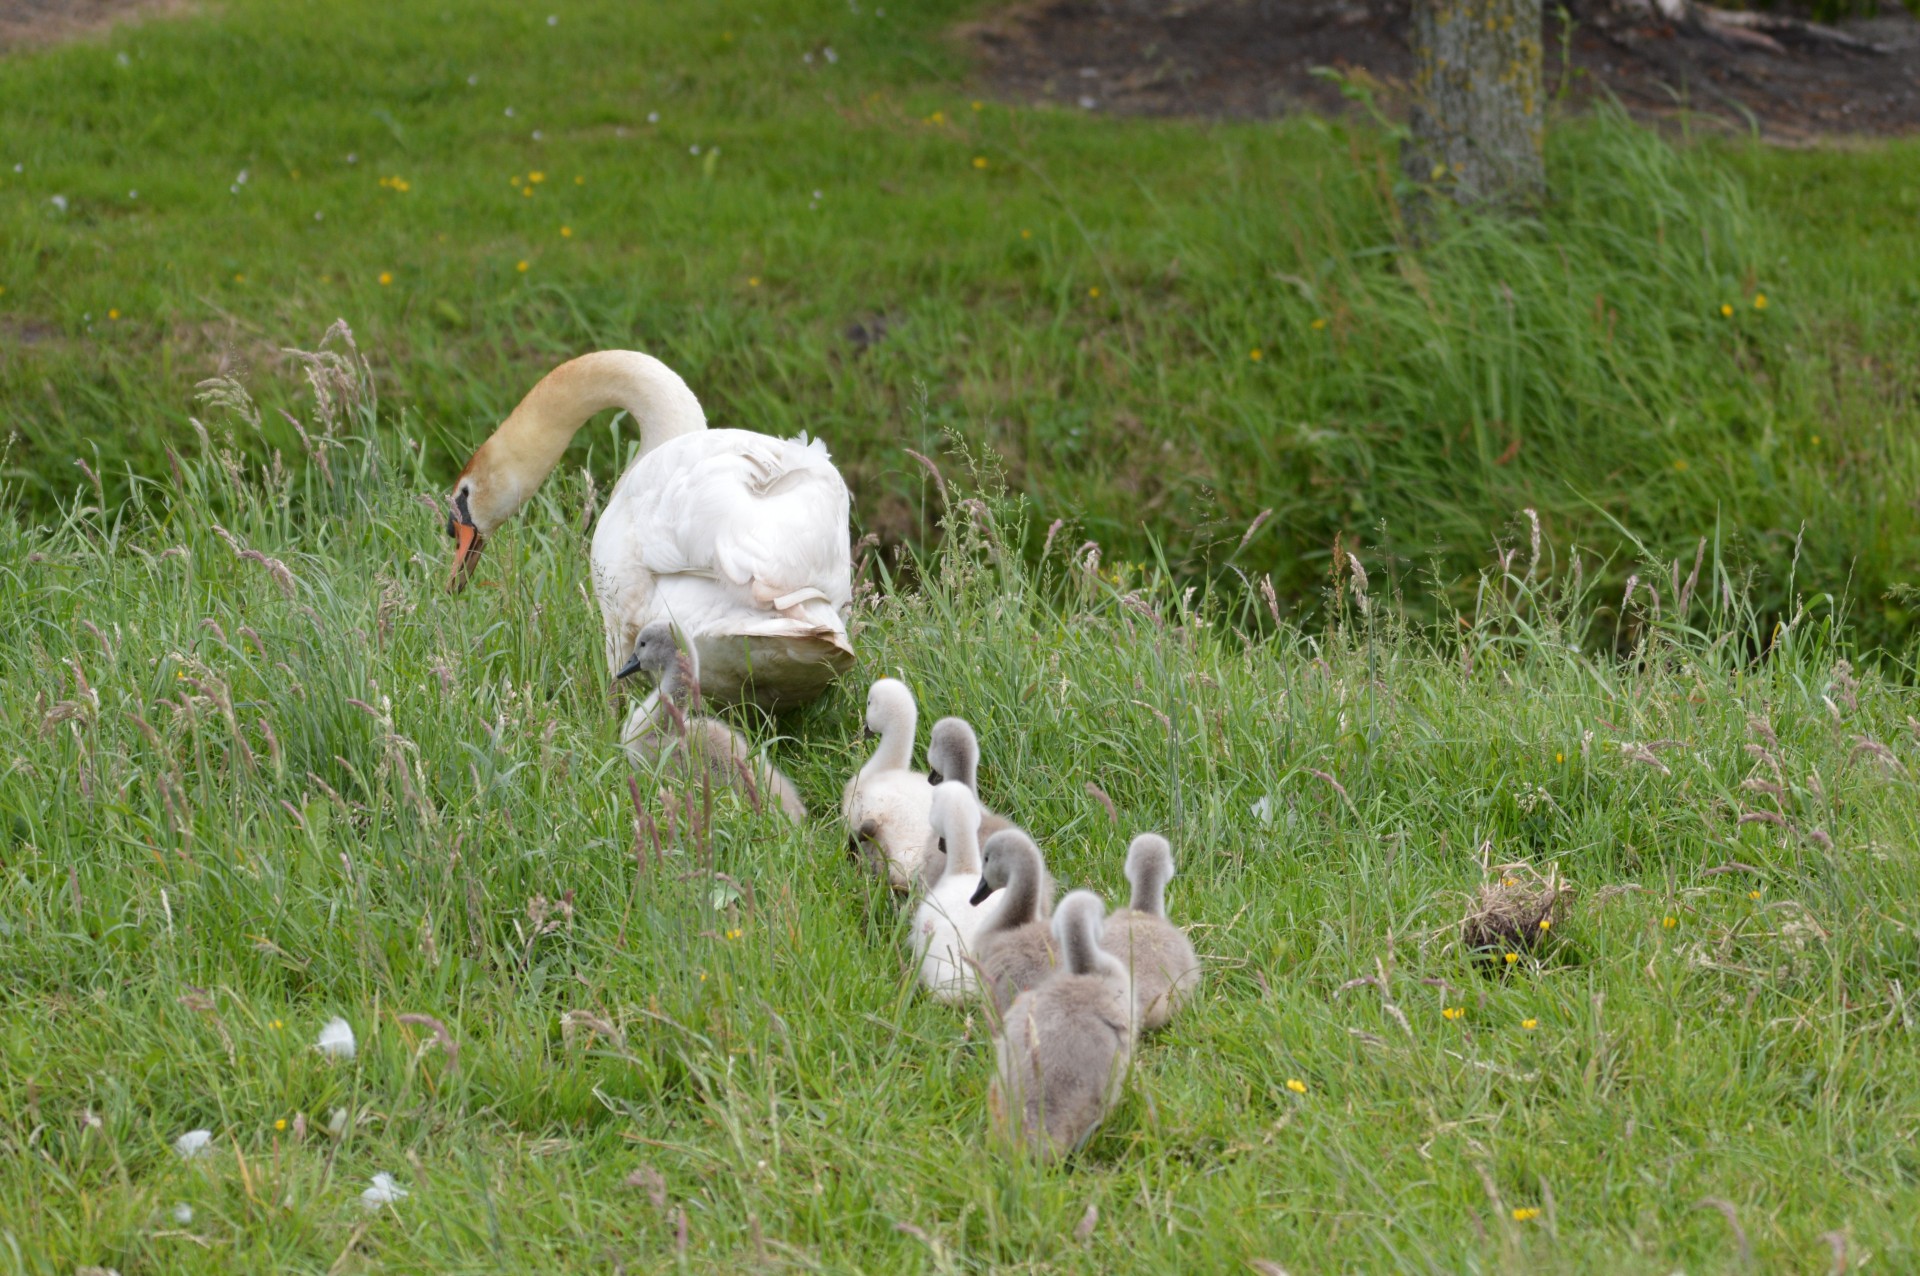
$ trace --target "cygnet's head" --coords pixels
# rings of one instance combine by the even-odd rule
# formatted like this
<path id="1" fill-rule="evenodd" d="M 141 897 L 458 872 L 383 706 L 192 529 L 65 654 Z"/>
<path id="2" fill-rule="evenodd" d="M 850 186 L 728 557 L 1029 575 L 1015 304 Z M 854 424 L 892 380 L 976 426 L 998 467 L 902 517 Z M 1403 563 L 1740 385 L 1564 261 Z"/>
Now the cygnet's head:
<path id="1" fill-rule="evenodd" d="M 1130 883 L 1138 884 L 1144 880 L 1156 880 L 1163 885 L 1174 874 L 1174 864 L 1170 844 L 1165 837 L 1154 833 L 1144 833 L 1135 837 L 1130 844 L 1125 867 L 1125 875 Z"/>
<path id="2" fill-rule="evenodd" d="M 868 735 L 887 735 L 896 730 L 912 731 L 917 711 L 913 695 L 905 683 L 893 678 L 881 678 L 871 685 L 865 717 L 865 728 Z"/>
<path id="3" fill-rule="evenodd" d="M 977 736 L 969 723 L 960 717 L 945 717 L 936 722 L 931 730 L 927 754 L 929 783 L 937 785 L 947 780 L 957 780 L 971 787 L 976 787 L 979 750 Z"/>
<path id="4" fill-rule="evenodd" d="M 1052 927 L 1056 944 L 1067 960 L 1067 967 L 1071 974 L 1091 974 L 1098 965 L 1098 945 L 1105 917 L 1105 905 L 1098 895 L 1089 890 L 1077 890 L 1068 894 L 1056 907 L 1052 921 Z"/>
<path id="5" fill-rule="evenodd" d="M 982 847 L 982 873 L 980 885 L 971 901 L 977 906 L 993 893 L 1029 876 L 1037 883 L 1041 870 L 1041 857 L 1038 847 L 1024 831 L 1016 828 L 1005 828 L 993 834 Z"/>
<path id="6" fill-rule="evenodd" d="M 645 671 L 660 677 L 673 667 L 678 655 L 678 648 L 671 623 L 662 619 L 645 626 L 636 637 L 635 644 L 629 659 L 616 676 L 616 680 L 624 679 L 638 672 Z"/>

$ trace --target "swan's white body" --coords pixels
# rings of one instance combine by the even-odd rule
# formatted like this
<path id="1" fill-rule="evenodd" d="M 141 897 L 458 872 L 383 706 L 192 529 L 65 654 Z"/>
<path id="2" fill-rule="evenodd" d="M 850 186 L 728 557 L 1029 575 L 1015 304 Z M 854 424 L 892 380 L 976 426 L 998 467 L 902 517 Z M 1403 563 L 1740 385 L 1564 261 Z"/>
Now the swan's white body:
<path id="1" fill-rule="evenodd" d="M 593 536 L 590 566 L 603 621 L 610 672 L 621 668 L 641 628 L 668 620 L 696 646 L 704 698 L 719 705 L 749 699 L 774 707 L 810 700 L 853 661 L 845 623 L 852 602 L 848 490 L 820 440 L 785 440 L 738 429 L 710 430 L 696 396 L 666 364 L 634 351 L 602 351 L 569 361 L 542 379 L 468 464 L 453 492 L 456 530 L 465 509 L 474 547 L 532 495 L 584 421 L 607 407 L 625 407 L 641 429 L 641 451 L 612 491 Z M 455 583 L 470 569 L 464 538 Z"/>
<path id="2" fill-rule="evenodd" d="M 913 921 L 913 953 L 921 982 L 935 1000 L 961 1005 L 975 996 L 980 984 L 974 960 L 976 939 L 1004 902 L 997 896 L 990 896 L 977 906 L 971 901 L 981 881 L 982 866 L 978 838 L 979 808 L 969 788 L 957 781 L 948 781 L 934 789 L 933 826 L 949 847 L 946 870 L 917 907 Z"/>
<path id="3" fill-rule="evenodd" d="M 905 894 L 918 878 L 923 856 L 934 836 L 931 823 L 934 790 L 924 773 L 910 769 L 918 712 L 910 690 L 896 679 L 878 679 L 869 692 L 866 727 L 881 738 L 872 756 L 848 783 L 843 793 L 843 812 L 855 857 L 877 874 L 884 876 L 893 890 Z"/>

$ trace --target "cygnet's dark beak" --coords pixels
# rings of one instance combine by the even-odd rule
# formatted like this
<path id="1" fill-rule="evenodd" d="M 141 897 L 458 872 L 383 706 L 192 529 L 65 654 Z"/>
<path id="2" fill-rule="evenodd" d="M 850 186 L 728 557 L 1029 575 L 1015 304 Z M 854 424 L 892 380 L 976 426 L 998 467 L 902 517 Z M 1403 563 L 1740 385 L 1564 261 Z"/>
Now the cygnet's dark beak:
<path id="1" fill-rule="evenodd" d="M 993 888 L 983 876 L 970 899 L 970 904 L 976 907 L 985 901 L 993 892 Z"/>
<path id="2" fill-rule="evenodd" d="M 642 665 L 637 651 L 622 668 L 615 675 L 615 682 L 622 681 L 640 671 Z"/>
<path id="3" fill-rule="evenodd" d="M 928 773 L 928 781 L 930 785 L 937 786 L 943 782 L 944 778 L 942 774 L 938 770 L 930 769 Z"/>
<path id="4" fill-rule="evenodd" d="M 879 733 L 874 730 L 870 725 L 863 724 L 861 736 L 863 741 L 869 741 L 877 738 Z"/>

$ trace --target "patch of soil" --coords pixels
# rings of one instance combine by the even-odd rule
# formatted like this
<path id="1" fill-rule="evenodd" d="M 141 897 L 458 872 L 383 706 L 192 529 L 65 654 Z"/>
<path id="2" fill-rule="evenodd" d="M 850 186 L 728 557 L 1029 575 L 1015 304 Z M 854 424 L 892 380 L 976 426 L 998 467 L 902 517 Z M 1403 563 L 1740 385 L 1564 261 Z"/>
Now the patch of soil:
<path id="1" fill-rule="evenodd" d="M 1119 114 L 1267 118 L 1302 110 L 1336 112 L 1350 106 L 1334 83 L 1313 71 L 1328 66 L 1380 86 L 1379 100 L 1390 110 L 1403 100 L 1411 70 L 1409 0 L 1029 0 L 961 30 L 977 51 L 988 79 L 1009 98 Z M 1892 0 L 1879 18 L 1842 20 L 1834 26 L 1885 51 L 1863 53 L 1822 41 L 1782 38 L 1777 52 L 1660 26 L 1607 25 L 1593 0 L 1575 3 L 1570 36 L 1551 0 L 1543 31 L 1548 89 L 1584 102 L 1611 94 L 1637 116 L 1668 116 L 1685 109 L 1745 132 L 1751 118 L 1765 136 L 1787 143 L 1838 134 L 1899 134 L 1920 131 L 1920 23 Z"/>
<path id="2" fill-rule="evenodd" d="M 117 22 L 133 17 L 178 14 L 190 8 L 187 0 L 0 0 L 0 55 L 21 48 L 47 45 L 104 31 Z"/>

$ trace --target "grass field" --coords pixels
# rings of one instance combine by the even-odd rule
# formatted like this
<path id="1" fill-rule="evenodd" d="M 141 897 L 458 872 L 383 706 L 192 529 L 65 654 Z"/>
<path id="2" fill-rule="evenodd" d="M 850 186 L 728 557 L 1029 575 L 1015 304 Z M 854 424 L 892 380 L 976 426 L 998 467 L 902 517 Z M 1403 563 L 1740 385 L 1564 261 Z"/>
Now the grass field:
<path id="1" fill-rule="evenodd" d="M 961 4 L 414 6 L 231 3 L 0 64 L 0 390 L 11 421 L 0 589 L 0 1273 L 280 1271 L 1488 1271 L 1904 1271 L 1920 1265 L 1918 719 L 1911 668 L 1920 311 L 1916 142 L 1798 153 L 1663 139 L 1610 119 L 1566 122 L 1549 148 L 1558 197 L 1537 223 L 1436 222 L 1414 243 L 1386 137 L 1370 125 L 1121 122 L 997 104 L 944 37 Z M 489 549 L 478 587 L 449 599 L 437 498 L 456 461 L 546 366 L 603 344 L 646 347 L 685 372 L 718 423 L 824 435 L 857 491 L 856 522 L 888 538 L 860 602 L 860 666 L 841 690 L 778 723 L 752 721 L 816 813 L 799 831 L 719 796 L 694 819 L 624 759 L 586 583 L 586 468 L 604 493 L 634 437 L 619 421 L 582 431 L 576 460 Z M 1181 856 L 1171 902 L 1208 961 L 1199 1002 L 1140 1052 L 1122 1107 L 1073 1165 L 1046 1171 L 999 1159 L 983 1140 L 990 1025 L 913 995 L 903 917 L 845 860 L 836 800 L 862 755 L 857 706 L 883 672 L 983 730 L 985 799 L 1033 829 L 1059 882 L 1119 897 L 1127 838 L 1158 828 Z M 1482 965 L 1458 941 L 1477 889 L 1554 870 L 1575 889 L 1543 942 Z M 295 357 L 344 315 L 368 359 L 322 413 Z M 358 1034 L 351 1061 L 312 1048 L 336 1014 Z M 225 368 L 248 392 L 195 404 L 195 383 Z M 946 508 L 906 447 L 937 457 L 955 491 Z M 409 1194 L 372 1213 L 359 1195 L 382 1172 Z M 189 1162 L 170 1145 L 197 1128 L 213 1142 Z"/>

